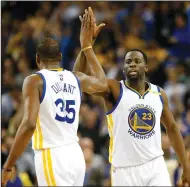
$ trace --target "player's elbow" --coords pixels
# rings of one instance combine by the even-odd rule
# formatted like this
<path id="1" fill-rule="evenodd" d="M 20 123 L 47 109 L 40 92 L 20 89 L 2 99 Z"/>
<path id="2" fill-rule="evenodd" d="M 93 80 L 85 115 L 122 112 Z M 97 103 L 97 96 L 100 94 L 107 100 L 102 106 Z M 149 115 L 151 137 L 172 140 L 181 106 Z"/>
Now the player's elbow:
<path id="1" fill-rule="evenodd" d="M 101 92 L 106 92 L 108 89 L 108 85 L 107 81 L 103 82 L 102 81 L 101 88 Z"/>
<path id="2" fill-rule="evenodd" d="M 27 129 L 28 130 L 34 131 L 36 128 L 36 124 L 34 120 L 26 119 L 24 121 L 23 119 L 22 125 L 24 125 Z"/>
<path id="3" fill-rule="evenodd" d="M 168 134 L 171 133 L 175 132 L 179 130 L 179 128 L 178 128 L 176 123 L 173 123 L 164 127 L 166 127 L 166 130 Z"/>

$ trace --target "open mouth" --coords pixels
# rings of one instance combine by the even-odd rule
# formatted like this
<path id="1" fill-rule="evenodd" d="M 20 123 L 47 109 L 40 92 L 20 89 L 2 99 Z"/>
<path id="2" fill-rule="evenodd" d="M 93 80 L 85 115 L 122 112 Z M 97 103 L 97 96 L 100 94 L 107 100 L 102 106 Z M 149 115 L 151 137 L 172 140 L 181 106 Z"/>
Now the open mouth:
<path id="1" fill-rule="evenodd" d="M 133 70 L 134 71 L 130 71 L 129 74 L 130 75 L 137 75 L 139 73 L 137 71 Z"/>

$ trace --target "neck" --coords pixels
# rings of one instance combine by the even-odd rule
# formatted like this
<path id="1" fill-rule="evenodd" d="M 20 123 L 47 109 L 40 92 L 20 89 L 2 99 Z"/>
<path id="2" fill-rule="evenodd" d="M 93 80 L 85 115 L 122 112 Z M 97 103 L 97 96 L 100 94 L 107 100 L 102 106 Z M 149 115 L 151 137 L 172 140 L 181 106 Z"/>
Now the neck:
<path id="1" fill-rule="evenodd" d="M 145 86 L 145 79 L 137 79 L 135 80 L 125 80 L 126 84 L 130 87 L 137 91 L 138 92 L 142 94 L 144 93 L 146 89 Z"/>
<path id="2" fill-rule="evenodd" d="M 56 62 L 58 63 L 51 64 L 47 64 L 42 66 L 42 69 L 55 69 L 60 68 L 60 63 Z"/>

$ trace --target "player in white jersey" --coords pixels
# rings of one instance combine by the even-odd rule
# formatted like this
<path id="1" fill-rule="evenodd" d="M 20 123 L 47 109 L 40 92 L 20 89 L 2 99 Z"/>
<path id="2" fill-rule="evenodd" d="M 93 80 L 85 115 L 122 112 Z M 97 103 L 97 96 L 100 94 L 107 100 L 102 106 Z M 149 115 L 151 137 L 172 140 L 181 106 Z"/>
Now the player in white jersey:
<path id="1" fill-rule="evenodd" d="M 126 80 L 119 81 L 110 79 L 107 80 L 108 84 L 108 89 L 104 92 L 97 95 L 102 96 L 105 102 L 105 106 L 110 138 L 109 160 L 112 165 L 112 185 L 115 186 L 171 186 L 171 184 L 165 162 L 164 163 L 163 153 L 161 145 L 161 137 L 160 122 L 165 126 L 169 138 L 174 149 L 183 168 L 183 174 L 182 178 L 184 183 L 187 182 L 190 186 L 190 164 L 187 159 L 183 139 L 171 112 L 169 110 L 167 97 L 164 91 L 159 87 L 150 83 L 145 81 L 145 74 L 148 70 L 147 63 L 147 56 L 141 50 L 135 49 L 126 53 L 123 71 L 126 77 Z M 81 52 L 75 65 L 75 70 L 81 69 L 80 70 L 87 73 L 88 66 L 85 62 L 85 55 Z M 96 29 L 96 24 L 94 24 L 94 28 Z"/>
<path id="2" fill-rule="evenodd" d="M 38 183 L 39 186 L 82 186 L 83 184 L 85 172 L 85 163 L 83 154 L 78 142 L 77 132 L 79 119 L 79 110 L 81 102 L 81 91 L 92 94 L 93 93 L 101 92 L 107 89 L 107 83 L 105 75 L 93 51 L 92 47 L 93 27 L 91 10 L 84 15 L 81 27 L 80 40 L 81 46 L 87 59 L 88 59 L 92 70 L 96 73 L 96 76 L 88 76 L 79 72 L 71 72 L 66 70 L 62 70 L 59 66 L 61 59 L 61 55 L 58 42 L 50 38 L 44 38 L 37 47 L 36 61 L 40 71 L 26 78 L 23 85 L 24 113 L 22 122 L 18 130 L 11 150 L 8 158 L 3 168 L 2 177 L 2 185 L 5 186 L 11 174 L 11 171 L 16 161 L 25 149 L 31 138 L 33 135 L 33 148 L 35 151 L 35 164 Z"/>

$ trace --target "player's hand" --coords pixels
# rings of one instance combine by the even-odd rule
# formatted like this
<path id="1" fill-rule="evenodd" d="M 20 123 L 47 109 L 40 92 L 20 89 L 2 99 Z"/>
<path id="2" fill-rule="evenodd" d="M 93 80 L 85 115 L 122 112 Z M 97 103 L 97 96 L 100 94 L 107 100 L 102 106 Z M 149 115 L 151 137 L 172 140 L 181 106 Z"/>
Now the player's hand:
<path id="1" fill-rule="evenodd" d="M 90 6 L 88 10 L 91 12 L 93 25 L 94 28 L 93 29 L 94 33 L 93 31 L 93 43 L 92 41 L 93 45 L 99 33 L 103 28 L 105 25 L 105 23 L 101 23 L 101 24 L 97 26 L 95 17 L 93 11 L 91 7 Z M 79 18 L 82 24 L 83 19 L 82 16 L 79 16 Z"/>
<path id="2" fill-rule="evenodd" d="M 183 186 L 190 186 L 190 154 L 189 152 L 187 156 L 188 158 L 187 168 L 183 169 L 182 180 Z"/>
<path id="3" fill-rule="evenodd" d="M 4 187 L 5 187 L 7 183 L 11 176 L 12 172 L 10 171 L 8 171 L 2 170 L 2 177 L 1 186 Z"/>
<path id="4" fill-rule="evenodd" d="M 85 9 L 85 14 L 83 16 L 82 22 L 81 26 L 80 37 L 81 48 L 84 48 L 92 45 L 93 37 L 93 31 L 94 27 L 93 26 L 92 11 L 91 12 L 89 7 L 87 11 L 87 9 Z"/>

